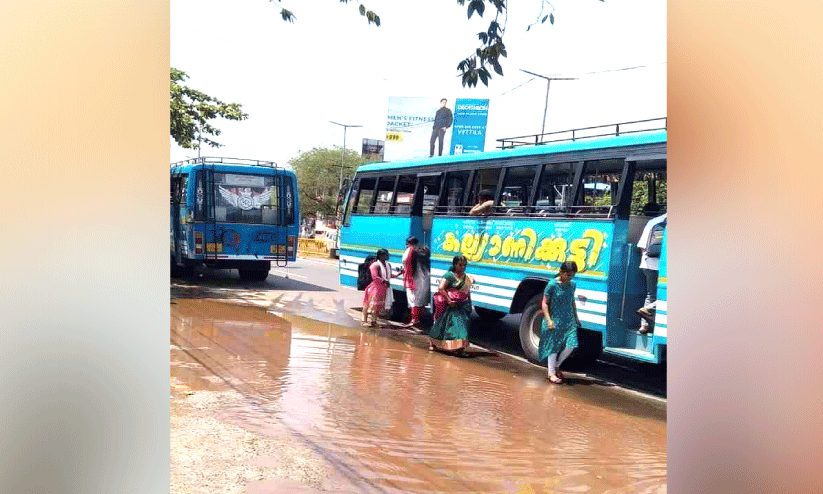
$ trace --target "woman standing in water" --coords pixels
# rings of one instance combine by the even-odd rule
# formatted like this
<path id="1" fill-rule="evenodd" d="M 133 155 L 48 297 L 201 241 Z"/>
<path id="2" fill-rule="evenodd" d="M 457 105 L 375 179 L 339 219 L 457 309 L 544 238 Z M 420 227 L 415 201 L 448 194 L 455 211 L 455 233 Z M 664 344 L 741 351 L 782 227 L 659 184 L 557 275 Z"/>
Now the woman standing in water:
<path id="1" fill-rule="evenodd" d="M 370 266 L 369 269 L 372 280 L 370 284 L 365 288 L 363 303 L 363 316 L 362 325 L 365 327 L 375 327 L 377 324 L 377 316 L 390 306 L 391 295 L 390 280 L 393 277 L 390 264 L 388 262 L 389 254 L 386 249 L 379 249 L 376 254 L 377 258 Z M 368 320 L 371 315 L 371 321 Z"/>
<path id="2" fill-rule="evenodd" d="M 429 294 L 429 270 L 427 264 L 428 256 L 426 255 L 427 249 L 420 246 L 416 237 L 409 237 L 406 242 L 406 249 L 402 257 L 404 278 L 404 286 L 406 290 L 408 305 L 410 307 L 411 319 L 405 327 L 414 327 L 420 323 L 420 317 L 424 307 L 428 304 Z"/>
<path id="3" fill-rule="evenodd" d="M 434 308 L 434 323 L 429 333 L 430 339 L 430 349 L 463 354 L 468 346 L 468 335 L 469 319 L 472 308 L 469 296 L 472 280 L 465 272 L 468 259 L 462 255 L 454 256 L 452 265 L 445 275 L 439 286 L 438 292 L 433 296 Z"/>
<path id="4" fill-rule="evenodd" d="M 577 274 L 577 264 L 572 261 L 566 261 L 561 264 L 558 275 L 547 284 L 542 302 L 542 310 L 544 317 L 541 330 L 538 357 L 541 362 L 547 361 L 548 373 L 548 381 L 557 384 L 562 383 L 562 374 L 559 369 L 560 365 L 578 345 L 577 336 L 577 329 L 580 325 L 575 303 L 575 296 L 576 284 L 571 280 Z"/>

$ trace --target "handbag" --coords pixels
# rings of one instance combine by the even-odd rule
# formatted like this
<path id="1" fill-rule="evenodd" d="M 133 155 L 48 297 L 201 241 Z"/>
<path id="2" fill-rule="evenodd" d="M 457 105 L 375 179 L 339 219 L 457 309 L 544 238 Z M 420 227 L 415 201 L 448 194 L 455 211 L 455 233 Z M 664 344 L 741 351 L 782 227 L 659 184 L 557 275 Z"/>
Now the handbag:
<path id="1" fill-rule="evenodd" d="M 652 227 L 646 249 L 646 254 L 650 257 L 657 258 L 661 255 L 663 238 L 666 225 L 666 220 Z"/>

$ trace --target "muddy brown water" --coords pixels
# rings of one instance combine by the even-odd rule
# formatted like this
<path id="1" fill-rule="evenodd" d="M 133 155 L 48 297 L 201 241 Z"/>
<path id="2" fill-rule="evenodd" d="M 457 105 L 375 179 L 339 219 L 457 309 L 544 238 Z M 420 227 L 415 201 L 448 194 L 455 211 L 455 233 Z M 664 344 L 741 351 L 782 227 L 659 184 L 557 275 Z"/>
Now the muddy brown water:
<path id="1" fill-rule="evenodd" d="M 665 408 L 590 382 L 558 387 L 545 382 L 545 370 L 492 355 L 458 358 L 427 351 L 422 344 L 378 331 L 344 327 L 291 316 L 278 317 L 261 308 L 200 299 L 174 299 L 171 308 L 171 376 L 195 390 L 233 390 L 244 395 L 243 404 L 219 410 L 220 418 L 262 435 L 297 437 L 335 470 L 327 490 L 338 492 L 414 492 L 657 493 L 666 491 L 666 431 Z"/>

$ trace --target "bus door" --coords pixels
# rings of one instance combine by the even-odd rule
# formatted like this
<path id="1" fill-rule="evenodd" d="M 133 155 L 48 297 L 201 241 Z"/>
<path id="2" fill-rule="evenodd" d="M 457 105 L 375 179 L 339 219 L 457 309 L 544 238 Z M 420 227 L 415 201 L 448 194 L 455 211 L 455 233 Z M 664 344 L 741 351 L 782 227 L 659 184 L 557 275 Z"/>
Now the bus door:
<path id="1" fill-rule="evenodd" d="M 415 197 L 416 201 L 411 215 L 420 217 L 419 235 L 417 235 L 421 243 L 431 250 L 431 243 L 432 225 L 434 212 L 437 205 L 443 174 L 438 172 L 433 173 L 418 174 L 418 183 L 417 187 L 418 193 Z"/>
<path id="2" fill-rule="evenodd" d="M 665 155 L 629 156 L 625 160 L 626 169 L 615 202 L 618 209 L 614 237 L 612 243 L 613 252 L 612 267 L 609 274 L 609 310 L 608 333 L 604 341 L 604 351 L 649 362 L 660 362 L 652 337 L 638 332 L 641 320 L 637 310 L 644 305 L 646 295 L 645 276 L 640 269 L 641 252 L 637 245 L 647 222 L 665 212 L 665 178 L 662 183 L 663 190 L 661 195 L 655 178 L 661 174 L 665 175 Z M 594 198 L 603 193 L 596 188 L 584 192 Z M 662 199 L 664 204 L 656 203 Z"/>

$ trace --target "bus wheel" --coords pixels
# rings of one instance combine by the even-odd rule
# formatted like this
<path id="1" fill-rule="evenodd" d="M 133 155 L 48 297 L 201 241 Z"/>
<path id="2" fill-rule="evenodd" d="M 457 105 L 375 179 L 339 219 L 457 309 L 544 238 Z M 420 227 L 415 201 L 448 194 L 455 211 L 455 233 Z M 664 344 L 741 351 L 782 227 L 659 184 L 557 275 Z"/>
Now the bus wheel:
<path id="1" fill-rule="evenodd" d="M 508 314 L 503 312 L 482 307 L 475 307 L 475 311 L 483 322 L 491 324 L 498 321 Z"/>
<path id="2" fill-rule="evenodd" d="M 268 278 L 269 270 L 255 269 L 250 269 L 240 268 L 238 270 L 240 278 L 244 281 L 264 281 Z"/>
<path id="3" fill-rule="evenodd" d="M 578 346 L 563 364 L 563 368 L 574 371 L 589 368 L 602 353 L 602 338 L 601 333 L 584 329 L 577 329 L 578 339 Z"/>
<path id="4" fill-rule="evenodd" d="M 184 274 L 184 267 L 177 265 L 172 259 L 171 263 L 171 267 L 170 274 L 171 278 L 182 278 Z"/>
<path id="5" fill-rule="evenodd" d="M 527 359 L 535 363 L 539 363 L 538 356 L 538 349 L 539 345 L 541 328 L 543 317 L 541 305 L 543 294 L 539 293 L 531 298 L 524 309 L 521 315 L 519 332 L 521 347 Z"/>

